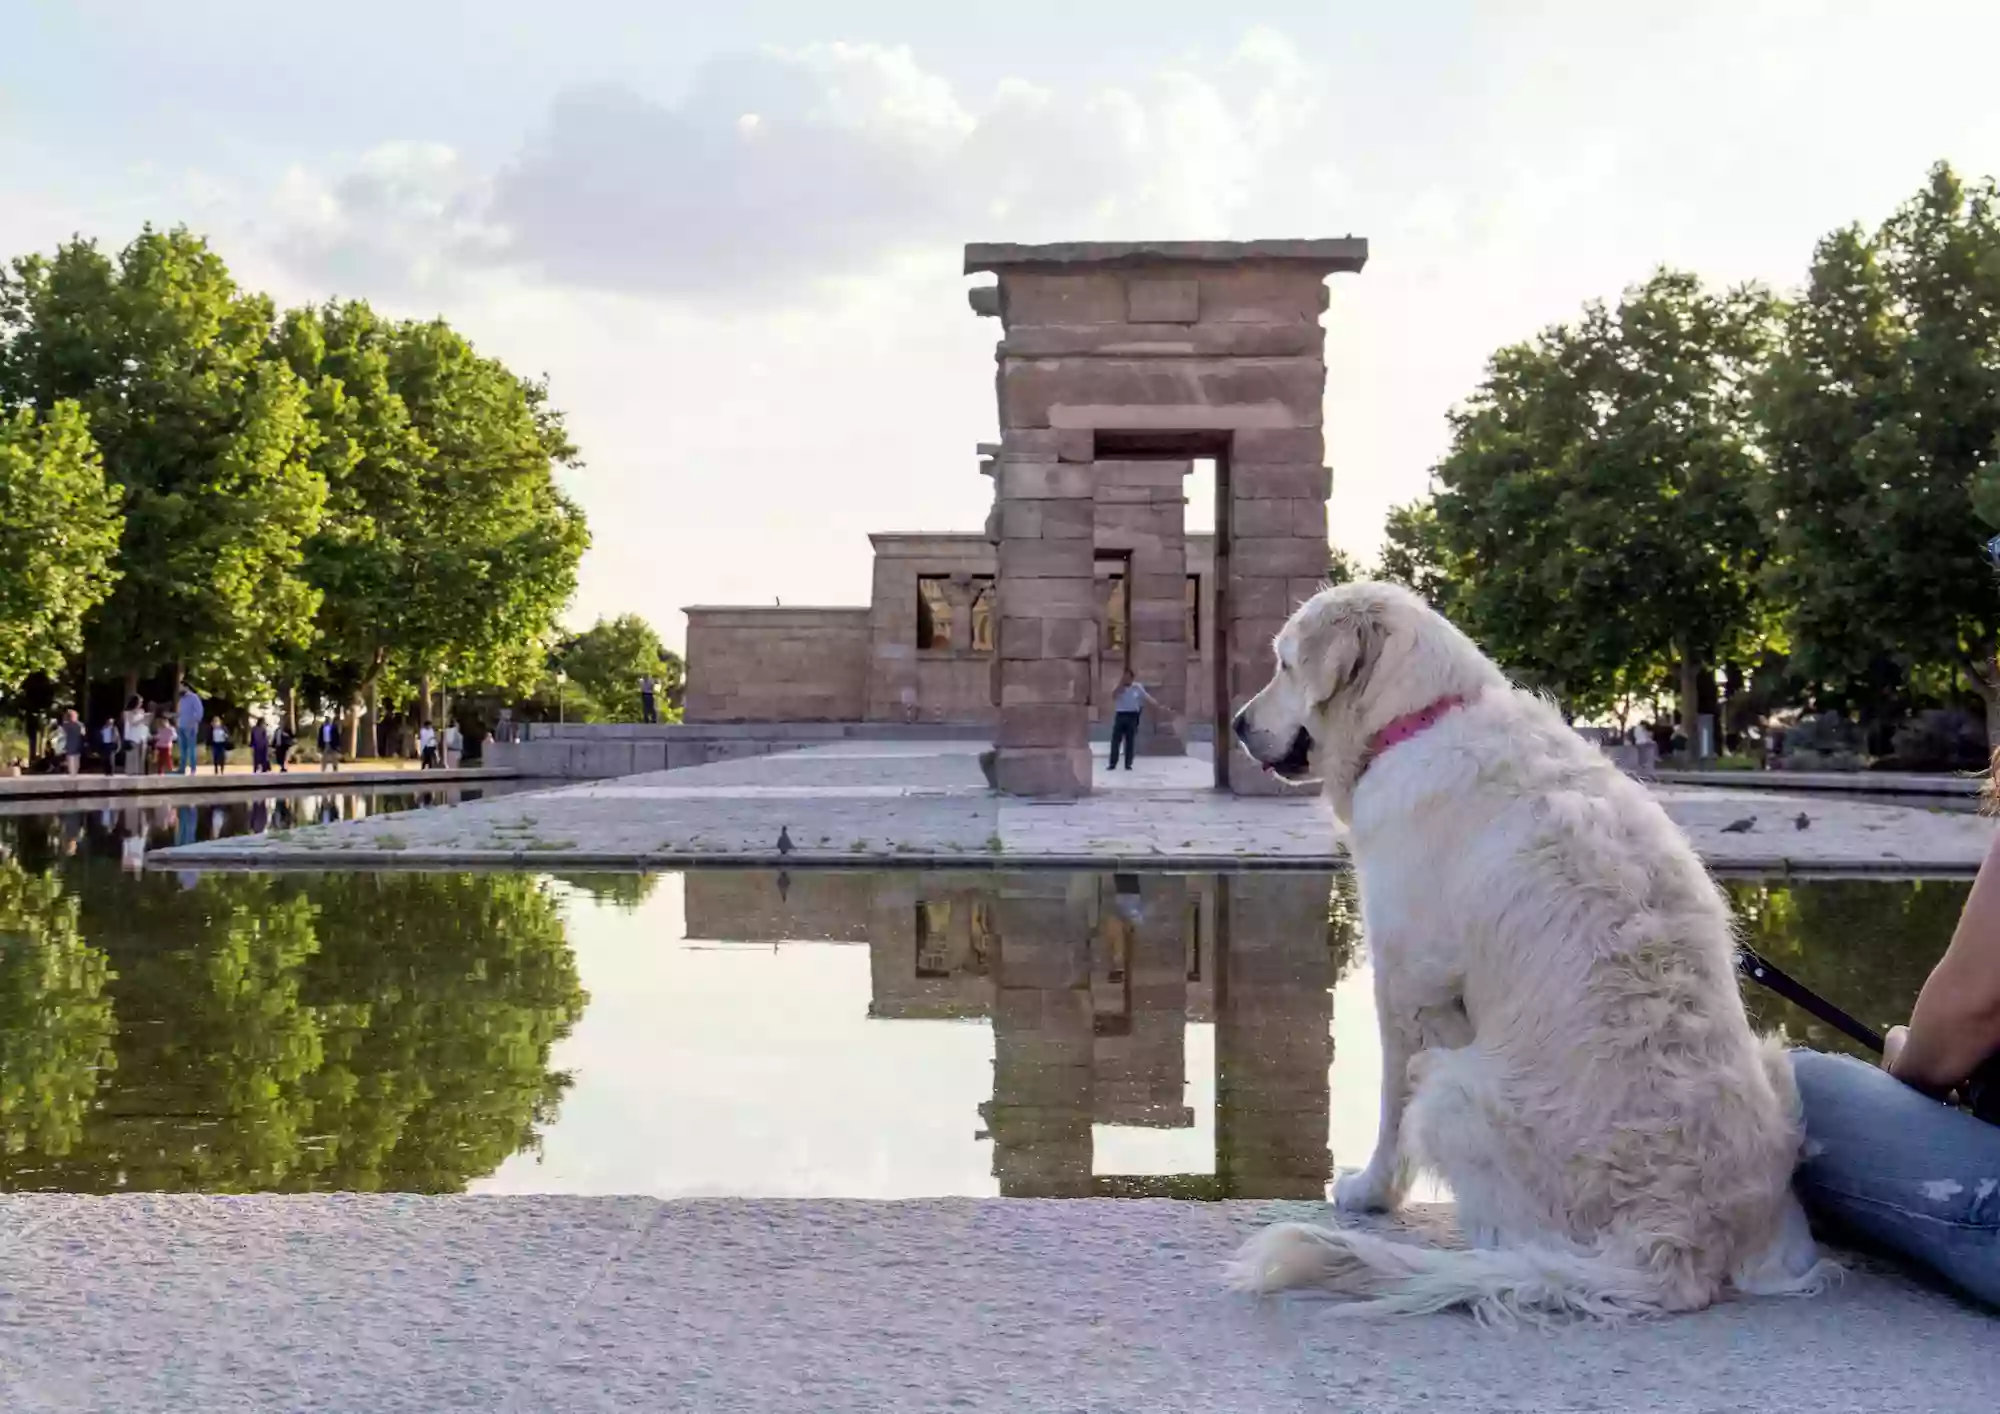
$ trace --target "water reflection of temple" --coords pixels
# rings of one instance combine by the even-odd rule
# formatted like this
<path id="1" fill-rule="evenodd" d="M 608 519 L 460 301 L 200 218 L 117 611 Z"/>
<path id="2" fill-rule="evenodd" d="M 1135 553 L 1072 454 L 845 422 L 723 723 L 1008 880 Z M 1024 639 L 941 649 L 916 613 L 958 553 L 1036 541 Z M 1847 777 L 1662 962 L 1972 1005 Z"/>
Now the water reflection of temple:
<path id="1" fill-rule="evenodd" d="M 1328 927 L 1329 874 L 1309 872 L 1252 875 L 1078 874 L 1051 872 L 717 872 L 691 872 L 685 881 L 688 937 L 758 943 L 809 940 L 867 943 L 871 958 L 871 1017 L 889 1020 L 990 1018 L 994 1037 L 994 1091 L 980 1111 L 1003 1195 L 1078 1196 L 1105 1192 L 1247 1197 L 1318 1197 L 1328 1176 L 1327 1126 L 1333 962 Z M 1163 1177 L 1093 1174 L 1093 1124 L 1190 1130 L 1186 1035 L 1189 1022 L 1213 1022 L 1216 1110 L 1214 1172 Z"/>

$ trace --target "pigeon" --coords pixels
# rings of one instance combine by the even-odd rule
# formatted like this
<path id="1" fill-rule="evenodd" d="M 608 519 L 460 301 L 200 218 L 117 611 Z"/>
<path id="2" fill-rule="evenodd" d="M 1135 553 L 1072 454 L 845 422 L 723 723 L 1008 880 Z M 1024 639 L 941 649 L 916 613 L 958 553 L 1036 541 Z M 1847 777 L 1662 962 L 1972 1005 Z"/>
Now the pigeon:
<path id="1" fill-rule="evenodd" d="M 1808 828 L 1811 822 L 1808 814 L 1801 812 L 1795 819 L 1795 828 L 1798 830 L 1804 830 Z"/>
<path id="2" fill-rule="evenodd" d="M 794 846 L 788 832 L 788 826 L 782 826 L 777 842 L 777 850 L 782 855 L 789 855 L 793 850 Z"/>
<path id="3" fill-rule="evenodd" d="M 1755 821 L 1754 817 L 1746 817 L 1734 821 L 1722 827 L 1722 833 L 1746 833 L 1754 828 Z"/>

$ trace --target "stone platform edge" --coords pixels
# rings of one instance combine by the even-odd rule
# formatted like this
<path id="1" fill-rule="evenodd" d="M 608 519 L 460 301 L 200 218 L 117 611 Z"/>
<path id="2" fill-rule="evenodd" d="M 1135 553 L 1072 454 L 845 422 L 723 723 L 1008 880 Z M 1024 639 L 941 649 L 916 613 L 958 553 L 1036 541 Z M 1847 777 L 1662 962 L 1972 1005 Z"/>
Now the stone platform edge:
<path id="1" fill-rule="evenodd" d="M 178 774 L 159 776 L 105 776 L 101 775 L 0 777 L 0 800 L 43 799 L 106 799 L 194 793 L 207 794 L 230 792 L 257 795 L 275 790 L 307 791 L 316 789 L 405 785 L 415 788 L 439 784 L 462 784 L 522 778 L 523 773 L 512 767 L 434 769 L 386 769 L 319 771 L 316 767 L 288 772 L 251 773 L 243 772 Z"/>
<path id="2" fill-rule="evenodd" d="M 1845 793 L 1879 795 L 1977 796 L 1985 786 L 1984 774 L 1931 774 L 1884 772 L 1704 771 L 1668 769 L 1639 773 L 1637 778 L 1655 784 L 1774 791 L 1784 793 Z"/>
<path id="3" fill-rule="evenodd" d="M 174 872 L 442 872 L 533 871 L 553 873 L 589 869 L 642 872 L 696 868 L 817 871 L 934 869 L 1011 871 L 1024 869 L 1122 873 L 1199 872 L 1347 871 L 1352 863 L 1344 852 L 1307 852 L 1264 855 L 1160 852 L 1135 855 L 1096 853 L 1033 853 L 885 850 L 839 855 L 762 851 L 734 853 L 530 850 L 302 848 L 229 850 L 207 844 L 184 851 L 175 846 L 147 853 L 146 867 Z M 1711 875 L 1723 879 L 1757 878 L 1911 880 L 1973 877 L 1976 864 L 1887 861 L 1802 862 L 1779 856 L 1751 856 L 1720 864 L 1704 861 Z"/>

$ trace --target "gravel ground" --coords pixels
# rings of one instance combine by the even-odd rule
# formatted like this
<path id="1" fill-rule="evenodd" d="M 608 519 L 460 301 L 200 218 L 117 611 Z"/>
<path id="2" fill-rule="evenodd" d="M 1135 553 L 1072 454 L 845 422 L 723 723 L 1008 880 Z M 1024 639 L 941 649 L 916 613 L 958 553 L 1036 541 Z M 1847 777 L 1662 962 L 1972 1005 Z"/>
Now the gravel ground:
<path id="1" fill-rule="evenodd" d="M 552 1410 L 829 1411 L 1432 1411 L 1925 1411 L 1991 1414 L 2000 1380 L 2000 1330 L 1991 1318 L 1892 1274 L 1862 1268 L 1821 1298 L 1734 1302 L 1691 1317 L 1615 1329 L 1485 1331 L 1456 1316 L 1356 1322 L 1322 1299 L 1246 1299 L 1220 1289 L 1215 1268 L 1253 1224 L 1298 1205 L 1097 1201 L 778 1202 L 372 1197 L 234 1197 L 0 1198 L 0 1406 L 11 1414 L 276 1411 L 350 1414 Z"/>

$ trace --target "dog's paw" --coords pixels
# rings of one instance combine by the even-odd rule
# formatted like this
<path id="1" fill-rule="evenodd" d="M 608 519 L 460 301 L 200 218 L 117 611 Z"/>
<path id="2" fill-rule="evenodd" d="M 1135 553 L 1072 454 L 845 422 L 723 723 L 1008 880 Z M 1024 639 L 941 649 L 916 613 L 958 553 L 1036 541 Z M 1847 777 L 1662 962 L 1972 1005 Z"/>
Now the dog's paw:
<path id="1" fill-rule="evenodd" d="M 1395 1206 L 1394 1182 L 1383 1180 L 1372 1167 L 1358 1171 L 1344 1173 L 1335 1182 L 1333 1199 L 1335 1207 L 1341 1211 L 1357 1213 L 1376 1213 L 1388 1211 Z"/>

